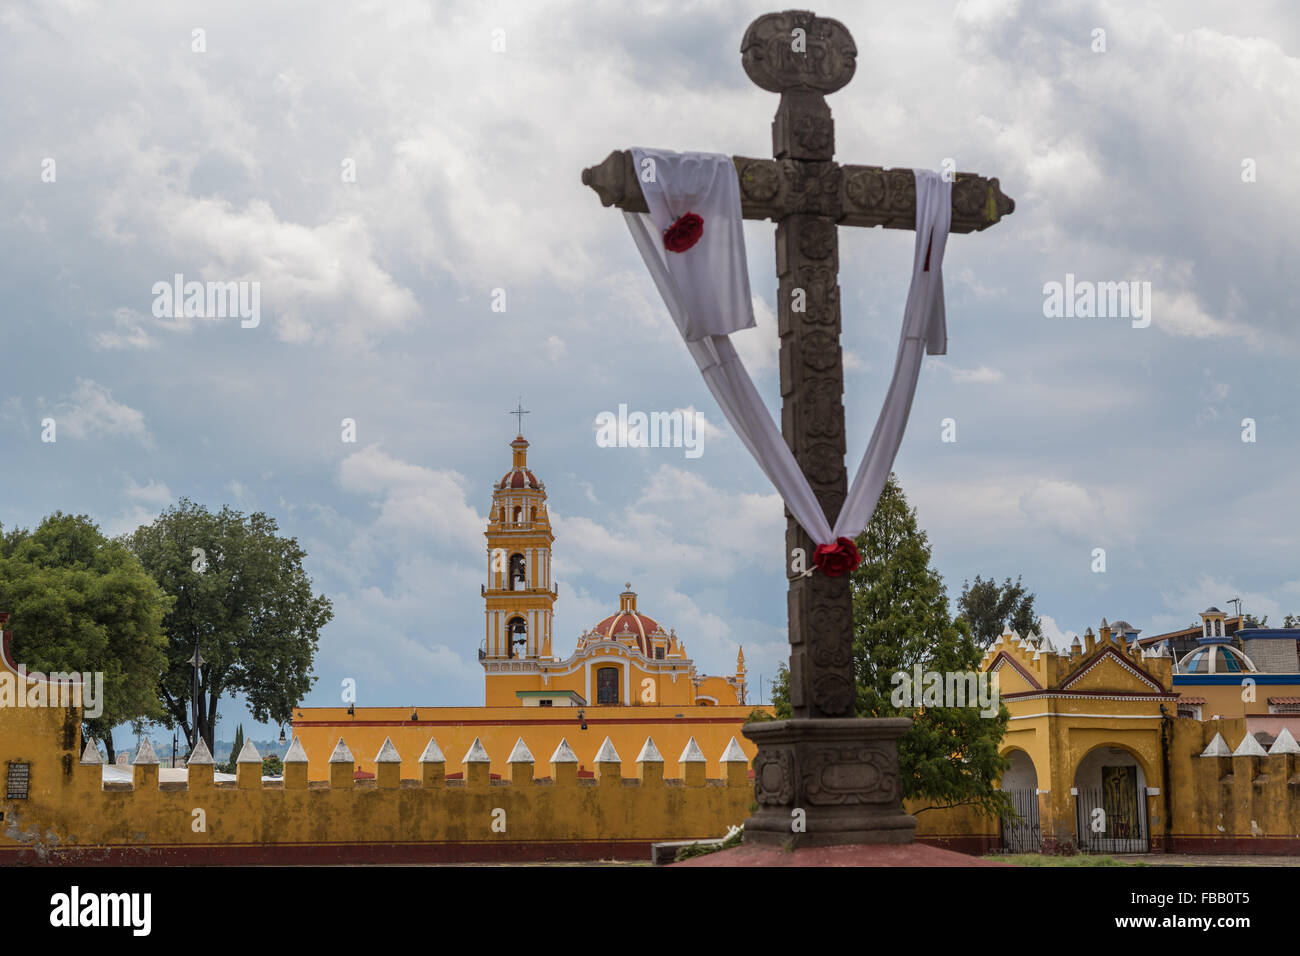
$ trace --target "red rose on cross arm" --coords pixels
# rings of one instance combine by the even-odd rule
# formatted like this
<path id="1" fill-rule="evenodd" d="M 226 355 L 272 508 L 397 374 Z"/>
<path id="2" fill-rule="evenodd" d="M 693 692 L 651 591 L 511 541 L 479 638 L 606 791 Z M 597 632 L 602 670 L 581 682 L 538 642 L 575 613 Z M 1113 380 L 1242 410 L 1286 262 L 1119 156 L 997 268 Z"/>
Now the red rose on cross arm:
<path id="1" fill-rule="evenodd" d="M 688 211 L 673 223 L 663 234 L 663 244 L 668 251 L 680 253 L 689 249 L 698 242 L 702 234 L 703 228 L 703 217 Z"/>
<path id="2" fill-rule="evenodd" d="M 837 577 L 857 569 L 861 562 L 860 555 L 853 540 L 846 537 L 838 537 L 834 543 L 817 545 L 813 558 L 814 565 L 830 577 Z"/>

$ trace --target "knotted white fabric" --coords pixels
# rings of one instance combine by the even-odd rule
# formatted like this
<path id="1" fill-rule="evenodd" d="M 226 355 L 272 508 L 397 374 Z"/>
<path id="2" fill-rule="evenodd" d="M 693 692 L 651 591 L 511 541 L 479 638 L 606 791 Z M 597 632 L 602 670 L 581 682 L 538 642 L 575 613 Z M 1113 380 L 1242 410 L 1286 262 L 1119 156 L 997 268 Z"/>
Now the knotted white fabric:
<path id="1" fill-rule="evenodd" d="M 839 537 L 855 538 L 865 529 L 891 470 L 909 416 L 924 350 L 932 354 L 946 354 L 946 324 L 941 267 L 951 220 L 951 184 L 934 171 L 915 170 L 917 215 L 913 269 L 893 375 L 881 414 L 833 530 L 807 480 L 772 419 L 728 337 L 730 332 L 755 326 L 748 281 L 738 180 L 731 157 L 719 154 L 681 153 L 635 148 L 632 153 L 650 214 L 623 213 L 629 229 L 677 328 L 726 418 L 781 496 L 791 514 L 817 544 L 829 544 Z M 661 238 L 664 231 L 686 212 L 695 212 L 704 219 L 703 233 L 696 245 L 681 253 L 667 252 Z"/>

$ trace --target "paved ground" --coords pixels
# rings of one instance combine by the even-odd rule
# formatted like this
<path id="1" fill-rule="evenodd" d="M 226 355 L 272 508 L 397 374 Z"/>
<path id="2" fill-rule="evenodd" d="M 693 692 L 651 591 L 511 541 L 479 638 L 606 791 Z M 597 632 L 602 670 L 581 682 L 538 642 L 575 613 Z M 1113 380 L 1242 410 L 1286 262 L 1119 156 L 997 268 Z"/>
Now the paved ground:
<path id="1" fill-rule="evenodd" d="M 1300 856 L 1276 856 L 1229 854 L 1156 854 L 1124 854 L 1116 857 L 1123 860 L 1138 860 L 1153 866 L 1216 866 L 1295 867 L 1300 866 Z"/>

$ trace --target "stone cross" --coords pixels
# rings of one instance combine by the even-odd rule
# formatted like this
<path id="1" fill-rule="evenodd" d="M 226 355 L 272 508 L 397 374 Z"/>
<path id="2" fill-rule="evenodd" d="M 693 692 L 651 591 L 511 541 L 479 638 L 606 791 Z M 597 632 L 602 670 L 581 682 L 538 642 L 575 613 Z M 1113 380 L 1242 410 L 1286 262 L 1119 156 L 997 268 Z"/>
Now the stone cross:
<path id="1" fill-rule="evenodd" d="M 773 131 L 774 159 L 735 158 L 744 218 L 775 220 L 783 434 L 832 525 L 847 495 L 837 229 L 839 225 L 915 229 L 916 181 L 912 169 L 839 164 L 834 161 L 834 126 L 825 95 L 844 87 L 854 75 L 856 47 L 844 25 L 803 10 L 763 14 L 748 27 L 741 44 L 742 67 L 757 86 L 780 95 Z M 745 841 L 802 845 L 910 841 L 916 822 L 902 810 L 898 781 L 896 741 L 911 722 L 905 719 L 857 719 L 850 578 L 789 572 L 788 603 L 792 720 L 749 724 L 744 733 L 759 746 L 754 765 L 758 814 L 746 821 Z M 997 179 L 957 171 L 953 178 L 951 233 L 984 230 L 1015 210 L 1015 202 L 1001 192 Z M 596 192 L 603 204 L 634 212 L 648 212 L 630 151 L 615 151 L 599 165 L 582 171 L 582 182 Z M 786 553 L 811 556 L 815 544 L 787 512 Z M 802 290 L 802 311 L 795 311 L 796 290 Z"/>

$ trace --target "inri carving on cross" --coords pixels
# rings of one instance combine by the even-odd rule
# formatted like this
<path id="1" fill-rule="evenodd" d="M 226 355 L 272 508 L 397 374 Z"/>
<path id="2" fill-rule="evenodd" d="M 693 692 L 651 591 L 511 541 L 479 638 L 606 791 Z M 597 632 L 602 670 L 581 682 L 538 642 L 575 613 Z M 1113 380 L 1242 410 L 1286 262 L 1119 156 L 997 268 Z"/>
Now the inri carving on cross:
<path id="1" fill-rule="evenodd" d="M 774 160 L 733 157 L 740 183 L 744 218 L 775 220 L 783 434 L 832 525 L 847 495 L 838 265 L 837 225 L 914 229 L 916 214 L 915 176 L 911 170 L 834 163 L 834 126 L 825 95 L 845 87 L 855 72 L 856 47 L 844 25 L 803 10 L 762 15 L 748 27 L 741 46 L 743 69 L 759 87 L 782 96 L 773 125 Z M 855 716 L 852 608 L 848 578 L 790 573 L 788 601 L 792 709 L 796 718 L 846 718 Z M 997 179 L 957 172 L 953 182 L 951 232 L 963 233 L 984 230 L 1015 210 L 1014 201 L 1002 193 Z M 594 190 L 603 204 L 634 212 L 647 212 L 630 151 L 620 150 L 582 173 L 582 182 Z M 795 547 L 810 557 L 815 544 L 787 512 L 786 567 Z M 794 311 L 794 289 L 805 290 L 804 311 Z"/>

